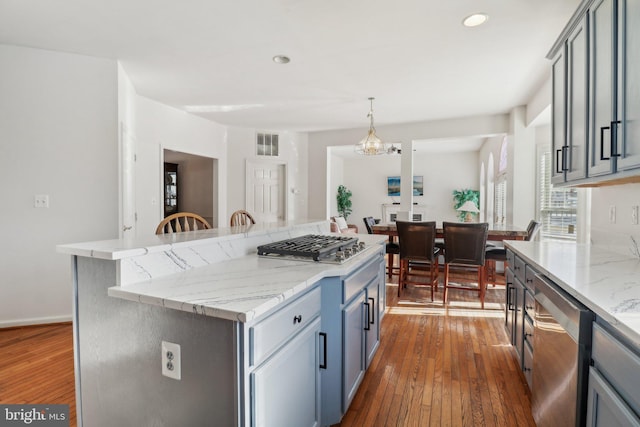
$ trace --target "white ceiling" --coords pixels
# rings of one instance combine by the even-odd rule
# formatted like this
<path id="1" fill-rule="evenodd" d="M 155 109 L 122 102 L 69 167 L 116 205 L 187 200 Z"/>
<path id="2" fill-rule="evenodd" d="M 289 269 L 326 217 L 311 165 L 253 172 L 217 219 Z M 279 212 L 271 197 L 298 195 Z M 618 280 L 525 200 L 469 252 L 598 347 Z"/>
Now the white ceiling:
<path id="1" fill-rule="evenodd" d="M 549 75 L 550 64 L 544 57 L 581 0 L 404 0 L 395 2 L 380 0 L 208 0 L 0 0 L 0 43 L 41 48 L 120 60 L 140 95 L 180 108 L 188 105 L 249 106 L 235 111 L 198 114 L 219 123 L 269 130 L 314 131 L 368 126 L 369 96 L 377 97 L 374 106 L 376 125 L 509 112 L 513 106 L 525 104 Z M 485 25 L 473 29 L 461 26 L 462 18 L 479 10 L 491 16 Z M 288 65 L 276 65 L 271 58 L 280 53 L 292 57 Z"/>

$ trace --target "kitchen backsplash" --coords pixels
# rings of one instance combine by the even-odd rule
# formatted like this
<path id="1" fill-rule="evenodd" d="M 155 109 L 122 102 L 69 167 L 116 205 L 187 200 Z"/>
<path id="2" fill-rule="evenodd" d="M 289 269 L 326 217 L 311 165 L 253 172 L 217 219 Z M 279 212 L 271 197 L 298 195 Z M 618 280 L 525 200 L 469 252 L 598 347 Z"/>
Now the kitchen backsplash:
<path id="1" fill-rule="evenodd" d="M 622 254 L 634 256 L 640 259 L 640 225 L 634 223 L 632 212 L 634 206 L 640 206 L 640 184 L 635 183 L 617 186 L 593 188 L 591 204 L 591 243 L 599 245 Z M 615 211 L 615 219 L 612 220 L 611 215 L 612 207 Z"/>

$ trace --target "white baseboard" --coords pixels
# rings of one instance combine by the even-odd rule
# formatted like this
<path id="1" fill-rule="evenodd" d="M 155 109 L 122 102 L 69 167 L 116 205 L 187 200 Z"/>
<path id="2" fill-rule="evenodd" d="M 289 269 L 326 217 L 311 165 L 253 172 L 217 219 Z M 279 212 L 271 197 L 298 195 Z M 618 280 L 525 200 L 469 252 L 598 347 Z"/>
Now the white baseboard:
<path id="1" fill-rule="evenodd" d="M 57 323 L 70 322 L 72 321 L 72 316 L 56 316 L 54 317 L 47 317 L 26 319 L 22 319 L 7 321 L 0 321 L 0 329 L 6 328 L 37 325 Z"/>

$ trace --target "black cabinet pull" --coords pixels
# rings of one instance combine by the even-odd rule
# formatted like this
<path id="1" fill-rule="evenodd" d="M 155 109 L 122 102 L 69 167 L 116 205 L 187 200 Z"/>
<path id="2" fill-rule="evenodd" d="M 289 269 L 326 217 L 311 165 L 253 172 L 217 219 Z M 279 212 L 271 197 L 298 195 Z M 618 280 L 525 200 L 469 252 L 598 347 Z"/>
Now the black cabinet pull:
<path id="1" fill-rule="evenodd" d="M 618 126 L 616 126 L 622 122 L 618 121 L 612 121 L 610 125 L 611 127 L 611 140 L 610 145 L 611 143 L 610 150 L 611 154 L 609 155 L 612 157 L 620 157 L 620 155 L 617 151 L 617 130 Z"/>
<path id="2" fill-rule="evenodd" d="M 369 319 L 370 324 L 375 324 L 375 299 L 371 297 L 367 298 L 371 301 L 371 306 L 370 321 Z"/>
<path id="3" fill-rule="evenodd" d="M 367 309 L 366 315 L 367 321 L 365 322 L 366 324 L 364 328 L 365 331 L 369 331 L 370 329 L 370 324 L 369 320 L 370 316 L 370 304 L 367 302 L 362 303 L 366 306 L 366 311 Z"/>
<path id="4" fill-rule="evenodd" d="M 320 369 L 327 369 L 327 333 L 321 332 L 319 332 L 319 336 L 323 337 L 324 342 L 323 351 L 323 362 L 319 366 Z"/>
<path id="5" fill-rule="evenodd" d="M 302 315 L 296 315 L 298 316 L 294 316 L 293 321 L 294 324 L 299 323 L 303 322 L 302 321 Z"/>
<path id="6" fill-rule="evenodd" d="M 561 159 L 559 160 L 558 154 L 561 154 L 560 158 L 561 157 L 562 159 L 563 148 L 556 150 L 556 173 L 561 173 L 563 172 L 562 168 L 563 160 Z M 560 170 L 559 168 L 560 166 Z"/>
<path id="7" fill-rule="evenodd" d="M 600 128 L 600 160 L 610 160 L 610 157 L 604 157 L 604 131 L 610 129 L 610 127 L 606 126 Z"/>
<path id="8" fill-rule="evenodd" d="M 514 305 L 512 295 L 513 292 L 511 291 L 515 291 L 515 288 L 512 287 L 508 289 L 508 308 L 510 311 L 514 311 Z"/>

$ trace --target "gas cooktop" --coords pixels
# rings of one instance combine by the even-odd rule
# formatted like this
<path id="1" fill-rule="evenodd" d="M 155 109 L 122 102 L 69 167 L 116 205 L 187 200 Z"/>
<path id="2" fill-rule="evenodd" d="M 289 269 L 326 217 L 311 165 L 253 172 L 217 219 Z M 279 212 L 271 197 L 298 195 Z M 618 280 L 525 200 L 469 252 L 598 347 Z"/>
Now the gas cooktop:
<path id="1" fill-rule="evenodd" d="M 258 255 L 268 257 L 283 259 L 305 260 L 325 263 L 340 264 L 344 262 L 364 250 L 365 246 L 364 242 L 358 242 L 358 238 L 328 235 L 315 235 L 311 234 L 294 238 L 262 245 L 257 248 Z"/>

